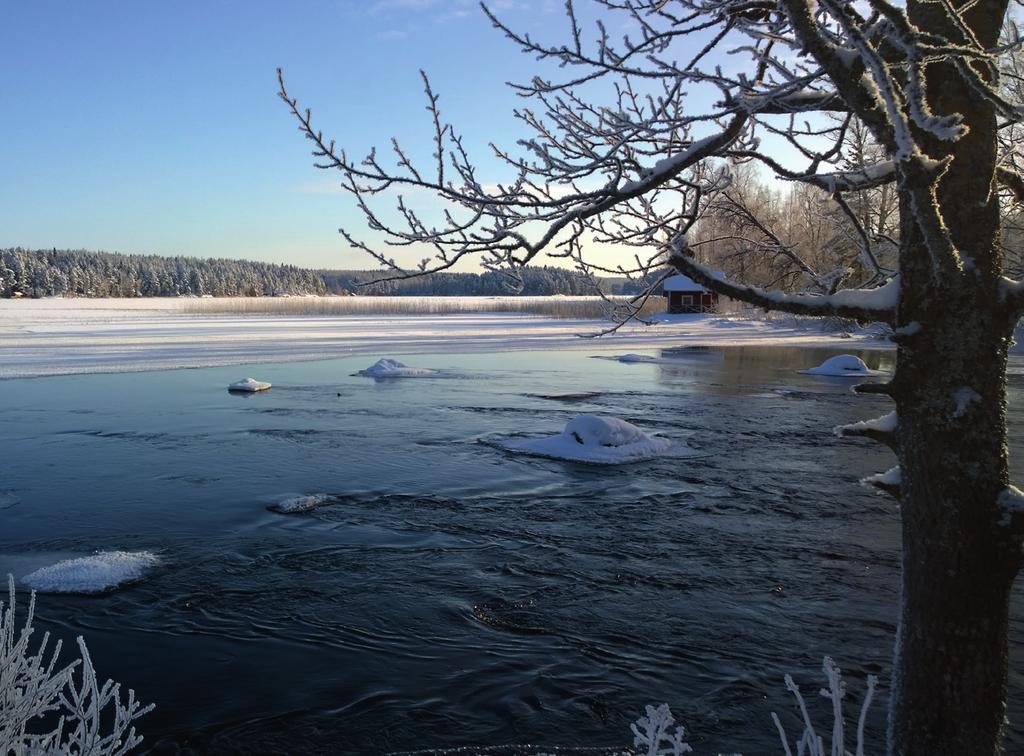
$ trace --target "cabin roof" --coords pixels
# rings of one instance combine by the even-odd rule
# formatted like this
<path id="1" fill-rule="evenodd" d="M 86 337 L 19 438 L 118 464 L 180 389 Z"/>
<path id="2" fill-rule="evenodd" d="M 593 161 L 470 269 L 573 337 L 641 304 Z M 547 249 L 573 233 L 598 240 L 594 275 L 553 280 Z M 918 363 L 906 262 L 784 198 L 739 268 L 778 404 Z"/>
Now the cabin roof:
<path id="1" fill-rule="evenodd" d="M 666 292 L 708 292 L 708 289 L 685 275 L 677 274 L 666 279 L 663 284 L 663 290 Z M 724 279 L 724 272 L 716 272 L 712 274 L 715 278 Z"/>

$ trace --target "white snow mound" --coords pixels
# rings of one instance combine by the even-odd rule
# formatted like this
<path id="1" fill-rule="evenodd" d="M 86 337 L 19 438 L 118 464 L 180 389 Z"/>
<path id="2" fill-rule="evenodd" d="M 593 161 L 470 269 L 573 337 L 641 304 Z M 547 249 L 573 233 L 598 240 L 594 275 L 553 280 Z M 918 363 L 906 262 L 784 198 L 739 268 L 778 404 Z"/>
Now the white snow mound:
<path id="1" fill-rule="evenodd" d="M 98 593 L 111 590 L 125 583 L 141 579 L 145 573 L 159 562 L 158 556 L 148 551 L 131 552 L 121 551 L 104 551 L 85 557 L 63 560 L 52 565 L 41 568 L 25 576 L 21 581 L 31 589 L 46 593 L 77 593 L 81 594 Z"/>
<path id="2" fill-rule="evenodd" d="M 250 377 L 239 381 L 229 384 L 228 391 L 255 392 L 267 390 L 271 388 L 272 384 L 268 382 L 259 381 Z"/>
<path id="3" fill-rule="evenodd" d="M 361 370 L 356 374 L 376 378 L 387 378 L 418 377 L 434 375 L 438 372 L 432 369 L 409 367 L 396 360 L 389 358 L 381 358 L 371 367 Z"/>
<path id="4" fill-rule="evenodd" d="M 329 500 L 330 496 L 326 494 L 314 494 L 288 498 L 281 501 L 271 506 L 270 509 L 277 512 L 288 514 L 294 514 L 312 511 L 318 508 Z"/>
<path id="5" fill-rule="evenodd" d="M 800 371 L 804 374 L 825 376 L 854 377 L 881 375 L 884 371 L 872 370 L 860 359 L 853 355 L 845 354 L 832 357 L 826 360 L 820 365 L 816 367 Z"/>
<path id="6" fill-rule="evenodd" d="M 558 459 L 596 464 L 619 464 L 642 461 L 672 453 L 684 448 L 667 439 L 650 436 L 635 426 L 619 418 L 582 415 L 569 422 L 560 434 L 548 437 L 510 440 L 502 444 L 507 450 L 528 453 Z"/>

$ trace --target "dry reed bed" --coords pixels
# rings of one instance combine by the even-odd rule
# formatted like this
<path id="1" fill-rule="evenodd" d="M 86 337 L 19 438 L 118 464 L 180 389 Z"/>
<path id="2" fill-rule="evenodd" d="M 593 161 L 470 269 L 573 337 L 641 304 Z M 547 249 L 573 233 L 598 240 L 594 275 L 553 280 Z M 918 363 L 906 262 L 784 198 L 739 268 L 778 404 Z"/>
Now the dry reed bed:
<path id="1" fill-rule="evenodd" d="M 612 306 L 600 297 L 535 296 L 509 297 L 419 297 L 355 296 L 311 297 L 238 297 L 189 300 L 184 306 L 183 313 L 199 315 L 226 314 L 244 315 L 349 316 L 372 315 L 433 315 L 483 313 L 515 313 L 561 319 L 599 320 L 609 318 Z M 652 298 L 644 306 L 644 315 L 664 311 L 664 302 L 660 297 Z M 627 297 L 615 297 L 611 300 L 616 303 L 629 301 Z"/>

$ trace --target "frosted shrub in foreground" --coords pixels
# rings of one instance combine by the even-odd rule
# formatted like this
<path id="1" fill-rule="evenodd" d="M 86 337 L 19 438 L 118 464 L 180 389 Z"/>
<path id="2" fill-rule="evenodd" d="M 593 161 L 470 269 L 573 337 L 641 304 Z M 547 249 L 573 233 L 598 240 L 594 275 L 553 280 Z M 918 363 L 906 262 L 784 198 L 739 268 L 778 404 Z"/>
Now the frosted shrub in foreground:
<path id="1" fill-rule="evenodd" d="M 35 653 L 30 651 L 35 605 L 35 593 L 31 596 L 24 624 L 19 631 L 15 630 L 16 601 L 13 577 L 9 577 L 9 601 L 6 607 L 0 600 L 0 754 L 8 755 L 74 754 L 78 756 L 115 756 L 126 753 L 141 743 L 144 738 L 137 734 L 131 722 L 153 709 L 153 705 L 142 706 L 135 698 L 134 691 L 128 690 L 127 701 L 121 702 L 121 685 L 108 680 L 100 687 L 84 641 L 80 636 L 77 641 L 82 657 L 58 669 L 57 662 L 62 645 L 59 641 L 48 654 L 49 633 L 45 633 Z M 45 732 L 32 731 L 45 725 Z M 104 732 L 101 721 L 105 721 L 108 731 Z"/>
<path id="2" fill-rule="evenodd" d="M 656 707 L 647 705 L 646 714 L 630 726 L 634 734 L 634 747 L 645 749 L 642 753 L 646 756 L 681 756 L 686 753 L 691 753 L 692 749 L 683 739 L 685 732 L 682 726 L 671 729 L 675 721 L 668 705 L 664 703 Z"/>
<path id="3" fill-rule="evenodd" d="M 878 681 L 875 675 L 867 675 L 867 688 L 858 721 L 855 742 L 855 751 L 846 750 L 842 703 L 845 693 L 845 685 L 841 678 L 840 669 L 830 657 L 824 657 L 823 670 L 828 681 L 829 689 L 820 689 L 820 694 L 832 702 L 833 718 L 831 749 L 826 752 L 823 739 L 816 732 L 807 710 L 805 702 L 799 688 L 790 676 L 786 674 L 785 681 L 787 689 L 793 693 L 800 710 L 804 726 L 803 734 L 796 743 L 796 756 L 846 756 L 850 754 L 857 756 L 864 756 L 864 730 L 867 713 L 871 704 Z M 793 756 L 785 730 L 777 715 L 773 712 L 772 717 L 781 738 L 786 756 Z"/>
<path id="4" fill-rule="evenodd" d="M 789 674 L 785 676 L 786 688 L 794 695 L 804 727 L 802 735 L 795 743 L 795 756 L 861 756 L 865 756 L 864 731 L 867 713 L 871 704 L 877 684 L 877 676 L 867 676 L 867 688 L 858 720 L 853 752 L 847 749 L 845 743 L 846 737 L 842 705 L 845 689 L 840 670 L 830 657 L 825 657 L 822 667 L 828 682 L 828 689 L 821 689 L 820 694 L 832 702 L 833 720 L 830 747 L 827 751 L 823 739 L 817 733 L 800 690 Z M 645 715 L 631 725 L 634 736 L 634 748 L 642 749 L 636 752 L 645 756 L 681 756 L 694 750 L 683 741 L 684 729 L 680 726 L 672 730 L 675 720 L 668 705 L 664 703 L 657 707 L 647 706 Z M 785 756 L 794 756 L 787 734 L 778 716 L 773 712 L 772 717 L 778 732 Z"/>

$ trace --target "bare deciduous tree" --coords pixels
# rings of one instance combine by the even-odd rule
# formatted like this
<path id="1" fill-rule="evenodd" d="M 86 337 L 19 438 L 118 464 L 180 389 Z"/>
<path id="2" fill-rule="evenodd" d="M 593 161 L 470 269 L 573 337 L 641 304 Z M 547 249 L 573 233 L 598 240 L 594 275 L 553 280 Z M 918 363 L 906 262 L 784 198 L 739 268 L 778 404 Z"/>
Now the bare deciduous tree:
<path id="1" fill-rule="evenodd" d="M 890 322 L 898 340 L 898 368 L 891 383 L 860 388 L 893 397 L 898 416 L 845 430 L 890 444 L 900 465 L 872 482 L 900 499 L 903 531 L 902 596 L 894 659 L 888 753 L 929 755 L 998 754 L 1005 710 L 1009 597 L 1024 545 L 1024 497 L 1009 483 L 1006 441 L 1005 370 L 1013 329 L 1024 308 L 1024 284 L 1005 278 L 999 185 L 1024 198 L 1024 181 L 1016 168 L 1012 130 L 1023 114 L 1016 87 L 1000 85 L 1000 59 L 1018 40 L 1000 41 L 1009 0 L 863 0 L 597 0 L 585 9 L 568 1 L 566 38 L 547 44 L 511 29 L 484 8 L 497 28 L 562 78 L 535 77 L 517 88 L 530 104 L 515 114 L 533 135 L 521 143 L 522 155 L 493 148 L 511 174 L 506 183 L 489 184 L 438 107 L 438 99 L 424 75 L 434 146 L 427 166 L 393 142 L 397 167 L 374 152 L 358 161 L 322 135 L 281 83 L 281 93 L 313 145 L 319 166 L 336 171 L 385 249 L 343 230 L 350 244 L 368 252 L 398 277 L 449 268 L 470 255 L 495 268 L 513 270 L 546 254 L 569 259 L 584 270 L 641 276 L 659 264 L 692 277 L 720 294 L 768 309 Z M 729 164 L 753 160 L 783 179 L 823 189 L 844 209 L 865 273 L 860 288 L 832 291 L 835 282 L 799 256 L 809 293 L 787 293 L 716 278 L 699 260 L 695 229 L 710 206 L 729 196 Z M 429 190 L 450 204 L 443 217 L 429 221 L 399 199 L 397 223 L 389 223 L 373 205 L 383 192 Z M 864 128 L 879 151 L 850 163 L 851 130 Z M 385 248 L 430 249 L 416 270 L 404 271 Z M 587 252 L 603 243 L 621 252 L 620 265 L 599 265 Z M 856 197 L 866 191 L 885 191 L 885 210 L 869 213 Z M 632 31 L 622 40 L 613 39 L 604 17 L 624 16 Z M 596 6 L 600 13 L 593 42 L 583 36 L 582 12 Z M 887 236 L 897 263 L 887 265 L 876 247 Z"/>

